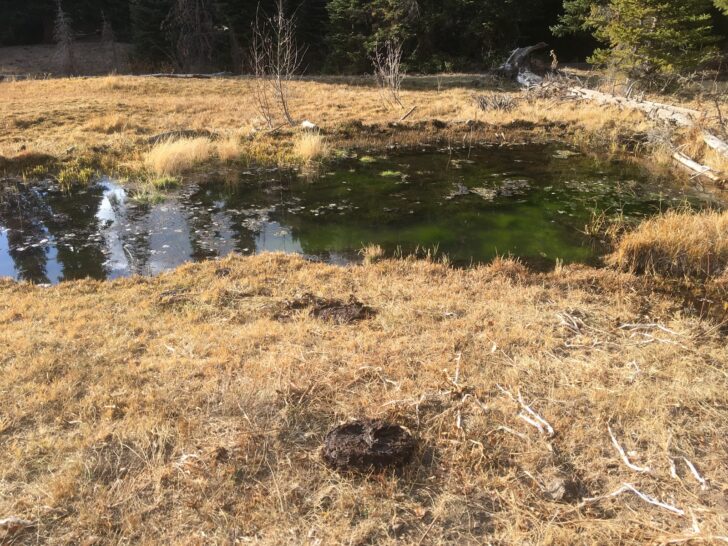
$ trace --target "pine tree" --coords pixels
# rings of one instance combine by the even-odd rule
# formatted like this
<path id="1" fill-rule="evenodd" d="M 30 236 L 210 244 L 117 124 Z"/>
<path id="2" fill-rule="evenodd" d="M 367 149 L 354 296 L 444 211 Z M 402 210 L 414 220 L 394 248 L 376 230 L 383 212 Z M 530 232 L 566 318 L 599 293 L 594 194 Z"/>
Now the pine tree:
<path id="1" fill-rule="evenodd" d="M 666 2 L 662 0 L 611 0 L 608 6 L 592 10 L 586 23 L 593 29 L 595 37 L 611 47 L 596 50 L 591 60 L 597 64 L 610 65 L 639 78 L 656 74 L 672 74 L 695 68 L 711 58 L 714 54 L 711 17 L 707 12 L 710 6 L 706 0 L 681 0 L 677 2 Z"/>
<path id="2" fill-rule="evenodd" d="M 130 4 L 132 28 L 132 38 L 134 46 L 135 57 L 139 60 L 155 64 L 161 61 L 171 61 L 172 55 L 168 41 L 162 27 L 172 8 L 172 0 L 131 0 Z"/>
<path id="3" fill-rule="evenodd" d="M 212 8 L 208 0 L 175 0 L 172 9 L 162 28 L 168 32 L 168 38 L 173 46 L 174 58 L 179 69 L 193 72 L 204 71 L 210 67 L 215 52 L 216 30 L 214 22 Z"/>
<path id="4" fill-rule="evenodd" d="M 118 70 L 118 57 L 116 45 L 116 37 L 110 21 L 106 17 L 102 10 L 102 18 L 101 41 L 107 57 L 108 68 L 112 72 Z"/>
<path id="5" fill-rule="evenodd" d="M 56 7 L 56 16 L 54 26 L 54 38 L 56 42 L 56 55 L 60 65 L 62 73 L 67 74 L 72 74 L 75 70 L 75 62 L 74 39 L 71 20 L 62 7 L 61 0 L 57 0 Z"/>

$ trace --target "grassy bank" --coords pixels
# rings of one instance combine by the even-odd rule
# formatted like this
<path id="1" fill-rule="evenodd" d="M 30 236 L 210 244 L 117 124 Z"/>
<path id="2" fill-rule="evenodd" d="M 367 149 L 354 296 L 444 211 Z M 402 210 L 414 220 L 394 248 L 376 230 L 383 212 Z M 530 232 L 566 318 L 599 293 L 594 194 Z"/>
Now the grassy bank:
<path id="1" fill-rule="evenodd" d="M 424 261 L 388 261 L 348 268 L 309 263 L 297 257 L 265 255 L 188 266 L 153 279 L 68 283 L 48 289 L 0 282 L 0 501 L 0 515 L 20 517 L 33 525 L 4 538 L 15 544 L 208 543 L 415 544 L 575 544 L 711 543 L 728 534 L 726 515 L 728 412 L 728 350 L 719 325 L 699 318 L 672 298 L 654 293 L 649 279 L 603 270 L 564 267 L 548 275 L 529 274 L 516 263 L 500 260 L 488 267 L 459 271 Z M 406 424 L 420 441 L 413 462 L 399 474 L 340 475 L 323 466 L 318 451 L 325 433 L 340 421 L 361 416 L 382 417 Z M 377 315 L 358 323 L 335 325 L 312 316 L 300 297 L 307 293 L 347 301 L 352 295 L 374 309 Z M 619 490 L 625 483 L 680 512 L 653 505 L 631 491 L 610 498 L 587 500 Z M 553 427 L 553 437 L 528 423 L 529 412 L 516 401 L 519 391 L 525 404 Z"/>
<path id="2" fill-rule="evenodd" d="M 300 130 L 281 125 L 276 132 L 267 132 L 255 109 L 253 83 L 244 79 L 188 80 L 123 77 L 0 82 L 0 172 L 34 174 L 48 165 L 57 170 L 70 167 L 136 172 L 149 168 L 155 135 L 178 131 L 211 141 L 192 164 L 178 165 L 180 172 L 210 163 L 223 165 L 231 162 L 300 165 L 310 160 L 309 147 L 301 145 Z M 670 153 L 661 132 L 642 113 L 553 98 L 527 95 L 503 82 L 484 76 L 449 76 L 410 79 L 403 95 L 405 110 L 387 108 L 369 80 L 359 78 L 306 80 L 292 84 L 292 109 L 298 121 L 310 120 L 321 128 L 325 150 L 382 149 L 394 145 L 405 146 L 437 141 L 456 145 L 563 140 L 599 153 L 649 154 L 652 160 L 668 165 Z M 474 96 L 496 92 L 510 95 L 513 108 L 507 111 L 483 111 L 478 108 Z M 677 144 L 687 144 L 695 159 L 711 159 L 701 142 L 699 133 L 685 131 L 674 138 Z M 394 125 L 412 106 L 417 108 L 405 122 Z M 167 167 L 156 174 L 170 174 Z"/>

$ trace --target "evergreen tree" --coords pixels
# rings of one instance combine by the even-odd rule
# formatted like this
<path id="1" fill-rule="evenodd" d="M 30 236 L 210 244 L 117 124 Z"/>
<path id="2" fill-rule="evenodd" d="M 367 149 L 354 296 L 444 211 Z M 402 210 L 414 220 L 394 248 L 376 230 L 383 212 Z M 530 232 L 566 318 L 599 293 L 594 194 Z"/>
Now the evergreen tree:
<path id="1" fill-rule="evenodd" d="M 135 55 L 138 59 L 148 62 L 171 61 L 172 57 L 168 40 L 162 27 L 172 8 L 172 0 L 131 0 L 130 8 L 131 12 L 132 33 Z"/>
<path id="2" fill-rule="evenodd" d="M 695 68 L 714 55 L 711 17 L 708 13 L 710 6 L 708 0 L 682 0 L 678 2 L 666 2 L 662 0 L 611 0 L 607 6 L 593 8 L 586 20 L 586 25 L 593 29 L 595 37 L 610 47 L 596 50 L 591 60 L 598 64 L 614 66 L 635 76 L 676 73 Z"/>
<path id="3" fill-rule="evenodd" d="M 116 45 L 116 37 L 111 23 L 102 11 L 102 20 L 101 39 L 107 58 L 107 65 L 110 72 L 118 70 L 118 57 Z"/>
<path id="4" fill-rule="evenodd" d="M 328 4 L 330 23 L 330 68 L 334 70 L 348 69 L 358 72 L 370 70 L 369 56 L 377 44 L 392 38 L 404 44 L 406 53 L 405 61 L 410 69 L 429 71 L 479 67 L 491 64 L 507 50 L 516 46 L 524 38 L 522 30 L 531 23 L 548 21 L 548 5 L 553 13 L 558 4 L 551 0 L 330 0 Z"/>
<path id="5" fill-rule="evenodd" d="M 56 42 L 56 55 L 62 72 L 66 74 L 72 74 L 75 70 L 74 37 L 70 18 L 64 10 L 62 6 L 61 0 L 57 0 L 57 7 L 54 28 L 54 38 Z"/>

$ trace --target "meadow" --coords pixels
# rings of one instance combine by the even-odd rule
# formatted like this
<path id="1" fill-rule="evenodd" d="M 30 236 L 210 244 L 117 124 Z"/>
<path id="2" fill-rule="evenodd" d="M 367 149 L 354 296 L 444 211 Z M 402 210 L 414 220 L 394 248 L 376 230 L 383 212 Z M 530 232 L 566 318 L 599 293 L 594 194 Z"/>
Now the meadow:
<path id="1" fill-rule="evenodd" d="M 455 268 L 433 257 L 388 259 L 370 247 L 361 265 L 334 266 L 280 254 L 228 258 L 189 265 L 158 275 L 101 282 L 86 280 L 43 286 L 0 279 L 0 542 L 10 544 L 646 544 L 715 544 L 728 542 L 728 350 L 726 346 L 726 213 L 680 211 L 652 219 L 618 238 L 605 267 L 563 266 L 538 274 L 511 257 L 469 268 Z M 455 146 L 561 141 L 582 151 L 636 161 L 688 178 L 670 163 L 673 144 L 720 171 L 724 161 L 702 141 L 700 130 L 718 123 L 710 115 L 694 128 L 662 127 L 642 112 L 545 95 L 526 94 L 487 76 L 413 77 L 403 93 L 404 109 L 385 107 L 378 90 L 360 78 L 305 79 L 292 85 L 295 120 L 315 123 L 316 131 L 278 124 L 271 131 L 257 113 L 250 79 L 187 80 L 120 76 L 0 82 L 0 171 L 7 180 L 51 176 L 79 185 L 103 172 L 163 191 L 185 178 L 252 165 L 302 168 L 324 164 L 341 154 L 436 142 Z M 405 424 L 418 441 L 412 462 L 402 469 L 347 474 L 329 469 L 319 452 L 326 432 L 341 422 L 366 416 Z M 336 323 L 315 315 L 311 302 L 321 298 L 345 303 L 353 298 L 374 310 L 361 321 Z M 513 109 L 482 111 L 474 97 L 488 92 L 510 95 Z"/>

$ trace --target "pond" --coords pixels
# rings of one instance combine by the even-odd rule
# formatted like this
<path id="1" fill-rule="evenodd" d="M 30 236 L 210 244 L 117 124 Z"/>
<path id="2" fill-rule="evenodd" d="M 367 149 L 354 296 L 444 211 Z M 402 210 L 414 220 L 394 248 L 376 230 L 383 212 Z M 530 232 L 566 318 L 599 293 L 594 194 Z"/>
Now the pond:
<path id="1" fill-rule="evenodd" d="M 595 212 L 621 213 L 632 220 L 686 203 L 696 207 L 714 205 L 709 197 L 692 188 L 656 179 L 643 169 L 627 162 L 598 160 L 551 144 L 454 150 L 428 150 L 338 161 L 319 177 L 309 180 L 274 170 L 240 172 L 233 181 L 187 184 L 156 205 L 137 203 L 125 189 L 107 177 L 87 187 L 64 192 L 50 183 L 6 185 L 0 192 L 0 275 L 44 284 L 88 277 L 102 279 L 138 274 L 153 275 L 186 262 L 217 258 L 233 252 L 247 255 L 269 251 L 296 253 L 338 264 L 360 260 L 360 248 L 379 244 L 387 255 L 407 255 L 423 249 L 440 252 L 460 266 L 486 262 L 498 255 L 514 255 L 536 268 L 550 268 L 559 260 L 597 265 L 604 249 L 597 240 L 582 233 Z"/>

